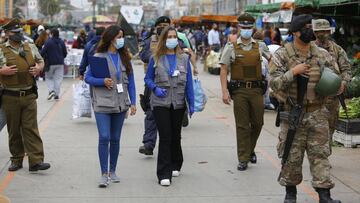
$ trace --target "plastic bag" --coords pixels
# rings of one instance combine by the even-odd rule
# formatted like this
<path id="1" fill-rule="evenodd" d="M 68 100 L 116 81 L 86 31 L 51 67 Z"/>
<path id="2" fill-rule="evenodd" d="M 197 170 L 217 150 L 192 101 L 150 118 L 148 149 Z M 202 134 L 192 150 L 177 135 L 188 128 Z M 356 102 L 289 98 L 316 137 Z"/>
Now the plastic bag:
<path id="1" fill-rule="evenodd" d="M 91 113 L 92 115 L 91 108 L 91 104 L 90 89 L 89 85 L 84 82 L 85 81 L 80 81 L 79 83 L 75 84 L 73 84 L 73 110 L 72 115 L 73 119 L 78 119 L 76 118 L 84 117 L 91 118 Z"/>
<path id="2" fill-rule="evenodd" d="M 194 109 L 195 112 L 200 112 L 204 110 L 205 106 L 206 103 L 208 99 L 201 85 L 201 83 L 199 79 L 194 79 L 193 83 L 194 91 L 194 98 L 195 102 Z"/>

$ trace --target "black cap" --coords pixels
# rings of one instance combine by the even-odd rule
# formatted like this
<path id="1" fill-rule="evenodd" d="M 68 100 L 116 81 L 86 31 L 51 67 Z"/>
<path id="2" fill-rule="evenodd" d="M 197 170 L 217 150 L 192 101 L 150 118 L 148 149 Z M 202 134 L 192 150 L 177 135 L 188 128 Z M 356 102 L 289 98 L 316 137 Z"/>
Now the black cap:
<path id="1" fill-rule="evenodd" d="M 238 17 L 239 25 L 242 27 L 247 27 L 249 28 L 253 27 L 255 22 L 255 18 L 250 15 L 251 14 L 245 13 L 243 14 L 242 14 Z"/>
<path id="2" fill-rule="evenodd" d="M 161 23 L 166 23 L 170 24 L 171 22 L 170 18 L 166 16 L 162 16 L 158 18 L 157 18 L 155 23 L 155 27 L 156 26 Z"/>
<path id="3" fill-rule="evenodd" d="M 18 18 L 14 18 L 12 19 L 8 22 L 8 23 L 3 26 L 3 28 L 5 31 L 18 32 L 22 31 L 22 28 L 20 20 Z"/>
<path id="4" fill-rule="evenodd" d="M 294 16 L 293 18 L 290 25 L 289 30 L 291 32 L 295 32 L 299 31 L 307 24 L 311 24 L 312 19 L 313 19 L 312 15 L 306 14 L 300 14 L 302 15 Z"/>

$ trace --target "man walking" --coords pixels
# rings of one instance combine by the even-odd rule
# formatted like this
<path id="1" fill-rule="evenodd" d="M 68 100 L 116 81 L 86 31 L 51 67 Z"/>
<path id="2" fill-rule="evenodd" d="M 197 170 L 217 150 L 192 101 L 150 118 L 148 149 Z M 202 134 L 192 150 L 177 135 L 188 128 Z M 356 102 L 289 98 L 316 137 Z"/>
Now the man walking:
<path id="1" fill-rule="evenodd" d="M 283 117 L 280 124 L 281 130 L 279 134 L 278 153 L 279 157 L 282 158 L 282 168 L 278 180 L 281 185 L 286 187 L 285 203 L 295 203 L 297 192 L 296 186 L 302 182 L 302 165 L 305 151 L 306 151 L 310 166 L 310 170 L 313 178 L 312 185 L 319 194 L 320 203 L 339 203 L 339 200 L 332 200 L 330 196 L 330 189 L 335 186 L 330 177 L 330 164 L 328 158 L 330 154 L 329 143 L 329 131 L 328 118 L 329 112 L 325 106 L 326 96 L 320 96 L 323 94 L 317 90 L 316 86 L 322 78 L 327 76 L 321 74 L 325 73 L 324 69 L 329 68 L 338 73 L 336 64 L 329 53 L 325 50 L 310 42 L 315 39 L 311 24 L 312 16 L 305 14 L 293 17 L 289 31 L 294 35 L 294 41 L 286 44 L 275 53 L 270 64 L 270 86 L 276 93 L 277 100 L 283 103 L 284 112 L 282 112 Z M 339 87 L 328 85 L 327 89 L 332 89 L 341 93 L 344 87 Z M 336 85 L 336 80 L 331 82 Z"/>
<path id="2" fill-rule="evenodd" d="M 209 31 L 208 36 L 208 43 L 212 50 L 216 51 L 214 52 L 219 52 L 221 47 L 220 36 L 218 29 L 218 27 L 216 23 L 214 23 L 211 30 Z"/>
<path id="3" fill-rule="evenodd" d="M 0 45 L 0 82 L 4 87 L 2 99 L 2 106 L 6 116 L 9 136 L 9 147 L 11 155 L 11 164 L 8 171 L 16 171 L 22 168 L 22 164 L 25 153 L 29 156 L 29 171 L 45 170 L 50 168 L 50 164 L 44 162 L 44 157 L 43 144 L 39 134 L 37 120 L 37 106 L 36 102 L 37 96 L 37 87 L 34 77 L 38 75 L 43 68 L 44 64 L 43 60 L 36 46 L 23 41 L 23 37 L 22 30 L 19 19 L 13 19 L 3 27 L 6 32 L 8 41 Z"/>
<path id="4" fill-rule="evenodd" d="M 143 146 L 140 145 L 139 152 L 146 155 L 153 155 L 153 149 L 155 148 L 157 137 L 157 129 L 156 122 L 150 107 L 150 100 L 151 90 L 147 87 L 145 87 L 144 94 L 141 99 L 140 102 L 145 113 L 145 121 L 144 119 L 145 131 L 143 137 Z M 146 39 L 145 39 L 141 46 L 141 50 L 139 54 L 140 58 L 144 63 L 144 70 L 146 73 L 147 66 L 153 53 L 156 48 L 159 37 L 162 31 L 165 27 L 169 26 L 171 21 L 169 17 L 165 16 L 160 16 L 162 17 L 157 18 L 155 25 L 155 33 L 151 35 Z"/>
<path id="5" fill-rule="evenodd" d="M 58 100 L 60 95 L 60 89 L 61 85 L 64 75 L 64 58 L 66 57 L 67 53 L 66 47 L 64 42 L 59 37 L 59 33 L 58 29 L 51 29 L 51 38 L 48 40 L 46 42 L 43 49 L 41 51 L 41 55 L 46 58 L 49 64 L 49 70 L 45 73 L 46 81 L 48 87 L 49 93 L 47 99 L 50 100 L 53 98 Z"/>
<path id="6" fill-rule="evenodd" d="M 263 88 L 265 88 L 262 73 L 261 61 L 263 49 L 260 47 L 258 42 L 251 37 L 255 20 L 251 15 L 245 13 L 239 16 L 238 20 L 239 22 L 241 31 L 236 43 L 228 42 L 225 47 L 220 61 L 221 67 L 221 71 L 220 75 L 223 98 L 223 102 L 229 105 L 232 98 L 234 102 L 234 113 L 236 124 L 238 164 L 238 170 L 243 171 L 247 169 L 249 161 L 254 164 L 258 161 L 254 150 L 263 125 L 264 106 L 263 101 Z M 227 81 L 227 77 L 229 71 L 231 79 L 228 85 Z"/>
<path id="7" fill-rule="evenodd" d="M 322 19 L 312 20 L 313 28 L 316 38 L 316 42 L 315 40 L 316 45 L 327 50 L 336 62 L 339 68 L 340 72 L 339 76 L 342 78 L 343 88 L 351 81 L 351 65 L 347 56 L 346 52 L 338 45 L 333 41 L 330 38 L 331 33 L 331 29 L 329 21 Z M 339 100 L 336 95 L 328 98 L 326 106 L 330 112 L 329 121 L 330 148 L 331 150 L 332 138 L 335 130 L 335 126 L 338 119 L 339 111 Z M 343 91 L 345 90 L 340 90 Z"/>

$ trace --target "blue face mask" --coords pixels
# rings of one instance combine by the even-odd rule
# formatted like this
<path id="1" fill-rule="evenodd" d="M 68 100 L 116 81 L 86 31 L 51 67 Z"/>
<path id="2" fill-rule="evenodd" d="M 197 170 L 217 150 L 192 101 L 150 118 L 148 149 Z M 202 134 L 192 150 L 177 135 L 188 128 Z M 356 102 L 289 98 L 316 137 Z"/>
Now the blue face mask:
<path id="1" fill-rule="evenodd" d="M 251 29 L 241 29 L 240 32 L 241 37 L 245 39 L 250 39 L 253 33 L 253 30 Z"/>
<path id="2" fill-rule="evenodd" d="M 166 42 L 166 47 L 169 49 L 174 49 L 178 44 L 178 39 L 167 39 Z"/>
<path id="3" fill-rule="evenodd" d="M 125 38 L 119 38 L 117 39 L 116 40 L 116 44 L 115 45 L 116 49 L 120 49 L 124 47 L 124 42 L 125 44 L 124 39 Z"/>

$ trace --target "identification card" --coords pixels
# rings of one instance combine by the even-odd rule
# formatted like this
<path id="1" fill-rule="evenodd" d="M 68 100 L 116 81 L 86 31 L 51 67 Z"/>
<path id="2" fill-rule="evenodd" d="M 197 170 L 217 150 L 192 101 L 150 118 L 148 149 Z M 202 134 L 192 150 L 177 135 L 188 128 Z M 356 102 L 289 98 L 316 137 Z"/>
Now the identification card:
<path id="1" fill-rule="evenodd" d="M 119 93 L 123 93 L 124 92 L 123 87 L 123 85 L 121 84 L 117 84 L 117 92 Z"/>
<path id="2" fill-rule="evenodd" d="M 180 76 L 180 74 L 179 70 L 175 70 L 172 76 L 175 77 L 177 77 L 179 74 Z"/>

